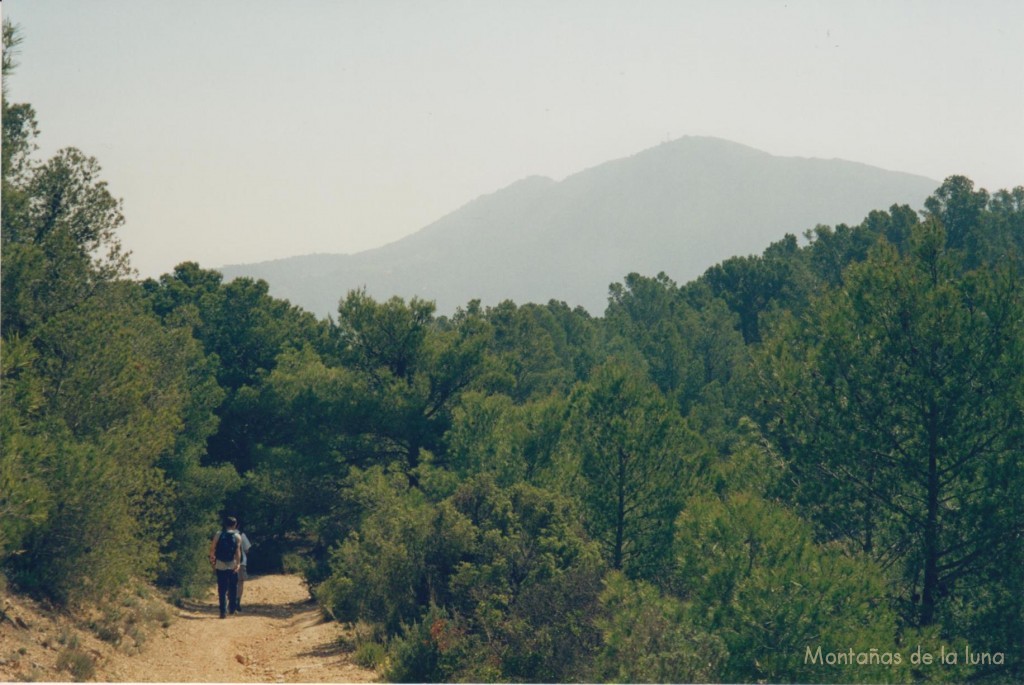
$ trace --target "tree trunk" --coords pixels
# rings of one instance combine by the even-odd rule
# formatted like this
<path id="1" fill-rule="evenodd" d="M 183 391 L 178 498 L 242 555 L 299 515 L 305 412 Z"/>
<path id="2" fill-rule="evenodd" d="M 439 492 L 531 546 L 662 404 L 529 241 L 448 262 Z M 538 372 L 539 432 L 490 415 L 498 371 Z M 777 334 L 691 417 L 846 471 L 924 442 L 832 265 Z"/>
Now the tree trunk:
<path id="1" fill-rule="evenodd" d="M 625 510 L 626 486 L 626 456 L 620 448 L 618 455 L 617 501 L 615 539 L 612 567 L 621 571 L 623 558 Z"/>
<path id="2" fill-rule="evenodd" d="M 924 535 L 924 581 L 920 614 L 920 625 L 930 625 L 934 620 L 935 606 L 937 598 L 938 580 L 939 531 L 938 524 L 939 490 L 938 455 L 938 442 L 935 404 L 930 404 L 928 414 L 928 474 L 926 500 L 927 510 Z"/>
<path id="3" fill-rule="evenodd" d="M 418 477 L 415 471 L 418 466 L 420 454 L 420 447 L 418 443 L 416 444 L 411 444 L 408 448 L 406 456 L 407 464 L 407 477 L 410 487 L 418 487 Z"/>

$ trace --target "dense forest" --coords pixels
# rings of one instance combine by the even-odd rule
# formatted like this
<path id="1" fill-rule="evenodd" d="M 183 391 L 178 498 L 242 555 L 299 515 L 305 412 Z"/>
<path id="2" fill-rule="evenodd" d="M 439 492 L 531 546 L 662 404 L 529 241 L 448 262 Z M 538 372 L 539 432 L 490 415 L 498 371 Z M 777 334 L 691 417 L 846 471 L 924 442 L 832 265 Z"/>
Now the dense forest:
<path id="1" fill-rule="evenodd" d="M 448 317 L 423 299 L 376 301 L 364 292 L 340 293 L 336 315 L 324 320 L 269 295 L 266 282 L 242 278 L 225 283 L 218 272 L 187 262 L 157 279 L 137 280 L 118 238 L 123 206 L 102 179 L 98 161 L 75 148 L 38 160 L 34 109 L 10 102 L 4 79 L 2 162 L 2 405 L 0 409 L 0 584 L 66 606 L 103 600 L 135 578 L 187 596 L 208 589 L 207 543 L 222 512 L 237 513 L 254 543 L 253 571 L 301 571 L 328 616 L 360 625 L 364 654 L 376 654 L 385 679 L 429 681 L 1021 682 L 1024 669 L 1024 187 L 989 193 L 962 176 L 948 177 L 919 211 L 903 205 L 874 211 L 858 225 L 818 226 L 770 245 L 762 255 L 729 258 L 690 283 L 634 273 L 611 285 L 603 317 L 557 302 L 483 306 L 473 300 Z M 919 664 L 911 655 L 942 650 L 958 654 L 957 663 Z M 4 77 L 10 75 L 17 33 L 4 24 Z"/>

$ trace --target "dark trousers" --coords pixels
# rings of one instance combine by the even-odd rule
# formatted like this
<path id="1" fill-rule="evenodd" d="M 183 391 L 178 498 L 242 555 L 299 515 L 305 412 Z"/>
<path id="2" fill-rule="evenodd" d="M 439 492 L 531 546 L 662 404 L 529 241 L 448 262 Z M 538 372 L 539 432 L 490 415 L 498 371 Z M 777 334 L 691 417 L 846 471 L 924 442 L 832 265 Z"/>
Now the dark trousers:
<path id="1" fill-rule="evenodd" d="M 216 570 L 220 614 L 225 616 L 226 608 L 229 608 L 231 613 L 234 613 L 238 605 L 237 598 L 237 585 L 238 577 L 234 570 Z"/>

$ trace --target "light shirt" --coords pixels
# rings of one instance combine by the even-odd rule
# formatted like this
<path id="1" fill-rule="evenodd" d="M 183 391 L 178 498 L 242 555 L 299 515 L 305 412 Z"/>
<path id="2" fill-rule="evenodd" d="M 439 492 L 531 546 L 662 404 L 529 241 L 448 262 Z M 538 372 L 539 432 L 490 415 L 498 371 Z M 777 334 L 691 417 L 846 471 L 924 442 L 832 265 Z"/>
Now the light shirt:
<path id="1" fill-rule="evenodd" d="M 247 553 L 252 545 L 244 532 L 240 533 L 241 539 L 241 546 L 242 550 L 241 563 L 240 561 L 241 566 L 247 566 Z"/>

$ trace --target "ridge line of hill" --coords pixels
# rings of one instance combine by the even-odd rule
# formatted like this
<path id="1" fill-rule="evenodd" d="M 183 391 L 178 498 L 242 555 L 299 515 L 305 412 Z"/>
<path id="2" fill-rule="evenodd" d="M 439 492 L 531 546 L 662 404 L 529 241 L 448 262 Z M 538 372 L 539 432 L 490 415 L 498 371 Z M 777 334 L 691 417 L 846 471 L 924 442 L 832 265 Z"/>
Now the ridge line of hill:
<path id="1" fill-rule="evenodd" d="M 906 203 L 917 210 L 940 182 L 904 172 L 889 171 L 854 161 L 778 156 L 719 138 L 688 136 L 582 170 L 557 181 L 543 176 L 528 176 L 491 193 L 481 195 L 408 236 L 379 247 L 349 254 L 312 254 L 220 268 L 227 281 L 240 275 L 267 280 L 271 294 L 323 316 L 331 313 L 348 290 L 363 287 L 377 299 L 417 296 L 436 301 L 440 313 L 449 313 L 475 298 L 490 306 L 508 298 L 520 303 L 559 300 L 601 314 L 609 285 L 632 272 L 652 275 L 662 271 L 678 282 L 687 282 L 728 257 L 758 253 L 787 233 L 800 234 L 820 224 L 858 223 L 873 210 Z"/>

